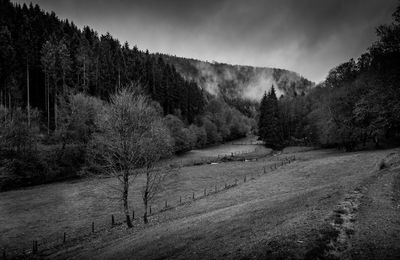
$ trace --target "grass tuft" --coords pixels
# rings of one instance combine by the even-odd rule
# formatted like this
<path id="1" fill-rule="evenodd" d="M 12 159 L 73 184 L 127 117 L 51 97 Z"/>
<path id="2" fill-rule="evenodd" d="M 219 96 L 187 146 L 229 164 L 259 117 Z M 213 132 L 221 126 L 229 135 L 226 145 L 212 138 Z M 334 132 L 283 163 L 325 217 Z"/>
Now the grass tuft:
<path id="1" fill-rule="evenodd" d="M 383 169 L 388 168 L 388 166 L 385 161 L 386 160 L 382 159 L 378 162 L 377 166 L 378 170 L 382 170 Z"/>

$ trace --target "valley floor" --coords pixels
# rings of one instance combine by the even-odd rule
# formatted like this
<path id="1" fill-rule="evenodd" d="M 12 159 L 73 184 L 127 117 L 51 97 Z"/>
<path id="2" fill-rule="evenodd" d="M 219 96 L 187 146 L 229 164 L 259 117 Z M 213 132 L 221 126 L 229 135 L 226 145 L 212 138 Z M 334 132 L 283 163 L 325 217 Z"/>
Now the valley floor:
<path id="1" fill-rule="evenodd" d="M 213 190 L 212 180 L 219 185 L 220 192 L 199 198 L 189 203 L 176 204 L 169 210 L 153 214 L 146 228 L 138 219 L 134 228 L 127 230 L 124 225 L 102 230 L 77 239 L 72 239 L 64 244 L 41 249 L 35 256 L 39 258 L 108 259 L 213 259 L 227 258 L 256 259 L 333 259 L 337 258 L 356 259 L 398 259 L 400 255 L 400 174 L 398 150 L 389 150 L 342 153 L 332 150 L 294 151 L 251 162 L 231 162 L 182 168 L 181 176 L 168 184 L 170 188 L 163 193 L 162 198 L 177 198 L 179 193 L 186 192 L 182 187 L 190 184 L 192 189 L 201 189 L 206 184 Z M 57 215 L 50 204 L 47 211 L 45 206 L 40 210 L 33 206 L 29 206 L 31 215 L 42 214 L 48 218 L 41 223 L 25 223 L 26 227 L 36 231 L 49 229 L 47 236 L 58 234 L 64 229 L 53 230 L 47 226 L 47 221 L 59 222 L 60 226 L 68 224 L 76 229 L 79 220 L 71 221 L 79 214 L 85 217 L 85 224 L 89 220 L 82 208 L 90 205 L 81 198 L 82 207 L 72 212 L 57 210 Z M 78 193 L 84 188 L 87 197 L 97 194 L 96 185 L 87 183 L 83 186 L 75 185 Z M 31 200 L 36 201 L 35 194 L 20 197 L 20 212 L 24 211 L 23 205 L 29 205 Z M 104 209 L 96 211 L 100 218 L 107 216 L 114 203 L 97 205 Z M 273 166 L 281 159 L 295 155 L 296 160 L 273 170 Z M 239 180 L 238 185 L 222 190 L 222 183 L 231 182 L 235 178 Z M 17 228 L 9 225 L 7 230 L 2 227 L 2 234 L 11 234 Z M 377 165 L 383 159 L 387 161 L 388 168 L 378 170 Z M 22 220 L 6 218 L 1 210 L 2 221 L 18 222 Z M 98 202 L 98 197 L 93 199 L 91 207 Z M 79 205 L 79 200 L 72 203 Z"/>

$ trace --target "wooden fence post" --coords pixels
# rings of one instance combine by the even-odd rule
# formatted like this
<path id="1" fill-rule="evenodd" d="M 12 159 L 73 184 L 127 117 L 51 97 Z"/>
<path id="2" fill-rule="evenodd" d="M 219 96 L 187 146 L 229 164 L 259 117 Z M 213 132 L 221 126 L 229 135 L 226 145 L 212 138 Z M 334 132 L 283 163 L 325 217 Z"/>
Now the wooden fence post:
<path id="1" fill-rule="evenodd" d="M 111 226 L 113 227 L 115 225 L 115 221 L 114 216 L 113 214 L 111 217 Z M 134 215 L 134 212 L 133 213 Z"/>
<path id="2" fill-rule="evenodd" d="M 193 191 L 192 198 L 194 201 L 195 199 L 195 193 Z"/>
<path id="3" fill-rule="evenodd" d="M 63 235 L 63 243 L 66 243 L 66 232 L 64 232 Z"/>
<path id="4" fill-rule="evenodd" d="M 180 196 L 179 202 L 181 205 L 182 201 L 182 197 Z"/>
<path id="5" fill-rule="evenodd" d="M 167 200 L 165 200 L 165 208 L 167 208 L 168 207 Z"/>
<path id="6" fill-rule="evenodd" d="M 37 242 L 36 240 L 33 240 L 32 251 L 34 254 L 37 253 L 38 249 Z"/>
<path id="7" fill-rule="evenodd" d="M 152 213 L 152 209 L 150 204 L 149 209 L 149 215 L 153 214 Z"/>
<path id="8" fill-rule="evenodd" d="M 92 222 L 92 233 L 94 233 L 94 222 Z"/>

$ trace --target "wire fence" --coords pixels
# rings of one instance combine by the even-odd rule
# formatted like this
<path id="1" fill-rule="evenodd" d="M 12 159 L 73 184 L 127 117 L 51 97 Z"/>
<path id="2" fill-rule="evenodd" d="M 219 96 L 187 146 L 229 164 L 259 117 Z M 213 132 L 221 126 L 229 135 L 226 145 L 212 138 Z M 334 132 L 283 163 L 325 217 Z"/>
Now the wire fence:
<path id="1" fill-rule="evenodd" d="M 124 224 L 124 216 L 120 214 L 111 214 L 101 221 L 97 219 L 87 223 L 87 228 L 83 228 L 69 232 L 66 230 L 56 238 L 54 236 L 39 240 L 32 240 L 31 248 L 13 248 L 8 251 L 7 248 L 3 248 L 2 255 L 2 259 L 13 259 L 17 256 L 27 256 L 29 257 L 42 255 L 49 251 L 64 247 L 69 244 L 73 244 L 86 237 L 89 237 L 102 232 L 106 232 L 116 227 Z M 236 178 L 230 181 L 222 183 L 216 183 L 211 187 L 206 187 L 202 190 L 193 191 L 189 194 L 179 195 L 174 201 L 166 200 L 161 204 L 153 204 L 149 205 L 149 212 L 148 216 L 149 220 L 156 215 L 181 206 L 188 205 L 198 200 L 208 197 L 208 196 L 220 193 L 235 187 L 239 185 L 256 179 L 268 173 L 274 172 L 281 167 L 296 161 L 296 155 L 282 158 L 273 158 L 275 162 L 269 165 L 265 164 L 258 172 L 246 175 L 240 179 Z M 137 217 L 132 211 L 132 219 L 134 224 L 143 224 L 141 218 Z M 79 234 L 77 237 L 70 234 Z"/>

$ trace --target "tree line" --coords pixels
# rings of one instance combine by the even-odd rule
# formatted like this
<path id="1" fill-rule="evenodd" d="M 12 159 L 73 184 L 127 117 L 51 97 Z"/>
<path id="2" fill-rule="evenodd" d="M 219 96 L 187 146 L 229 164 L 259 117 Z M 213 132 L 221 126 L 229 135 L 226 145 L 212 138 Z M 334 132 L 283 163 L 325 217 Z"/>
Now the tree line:
<path id="1" fill-rule="evenodd" d="M 393 20 L 390 24 L 382 25 L 377 28 L 378 40 L 363 54 L 356 60 L 352 59 L 332 69 L 327 76 L 325 81 L 318 85 L 307 94 L 293 97 L 276 97 L 273 90 L 264 96 L 260 106 L 260 116 L 258 122 L 260 137 L 269 145 L 273 147 L 281 147 L 291 144 L 312 144 L 342 148 L 346 151 L 350 151 L 372 145 L 378 147 L 397 144 L 400 136 L 400 50 L 400 4 L 393 15 Z"/>
<path id="2" fill-rule="evenodd" d="M 138 50 L 135 45 L 132 49 L 126 41 L 123 45 L 108 33 L 100 36 L 88 26 L 80 30 L 72 21 L 58 19 L 54 12 L 49 13 L 45 12 L 37 5 L 13 4 L 8 0 L 0 0 L 0 7 L 0 78 L 0 100 L 2 105 L 9 108 L 18 107 L 37 108 L 43 112 L 44 124 L 50 131 L 56 129 L 57 105 L 57 97 L 65 92 L 69 88 L 106 100 L 119 88 L 133 83 L 140 83 L 150 97 L 161 105 L 165 114 L 171 114 L 179 110 L 183 118 L 190 123 L 196 115 L 200 114 L 205 104 L 205 97 L 201 90 L 194 82 L 183 79 L 173 65 L 165 63 L 162 57 Z"/>

